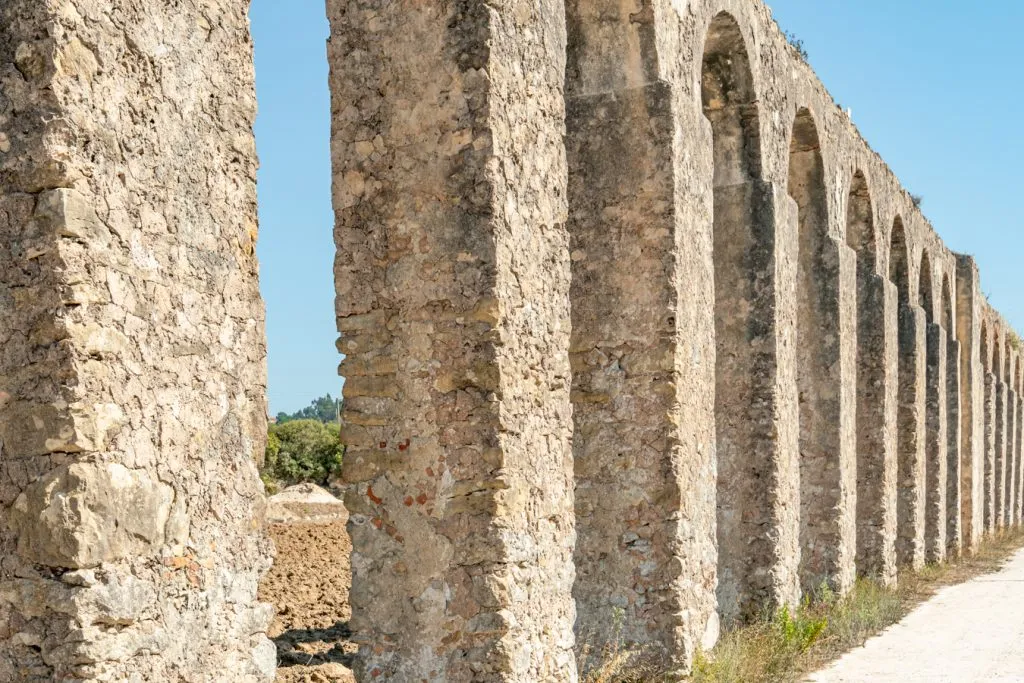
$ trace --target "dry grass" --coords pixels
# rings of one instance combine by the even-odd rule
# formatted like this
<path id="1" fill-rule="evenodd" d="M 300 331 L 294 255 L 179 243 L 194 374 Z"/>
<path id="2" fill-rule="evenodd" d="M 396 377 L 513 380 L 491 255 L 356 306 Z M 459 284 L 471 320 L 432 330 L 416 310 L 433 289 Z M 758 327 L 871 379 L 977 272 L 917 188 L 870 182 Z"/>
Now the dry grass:
<path id="1" fill-rule="evenodd" d="M 1008 557 L 1024 545 L 1024 529 L 1000 534 L 987 540 L 975 554 L 943 565 L 929 565 L 919 572 L 903 574 L 897 587 L 887 588 L 869 580 L 860 580 L 848 596 L 838 597 L 826 588 L 792 612 L 786 609 L 752 624 L 726 632 L 712 653 L 698 653 L 691 678 L 694 683 L 786 683 L 799 680 L 806 674 L 821 668 L 898 621 L 941 587 L 963 582 L 980 575 L 998 570 Z M 594 669 L 586 678 L 587 683 L 659 683 L 670 679 L 645 662 L 642 652 L 617 649 L 604 655 L 603 665 Z M 585 657 L 580 666 L 586 671 L 589 667 Z"/>

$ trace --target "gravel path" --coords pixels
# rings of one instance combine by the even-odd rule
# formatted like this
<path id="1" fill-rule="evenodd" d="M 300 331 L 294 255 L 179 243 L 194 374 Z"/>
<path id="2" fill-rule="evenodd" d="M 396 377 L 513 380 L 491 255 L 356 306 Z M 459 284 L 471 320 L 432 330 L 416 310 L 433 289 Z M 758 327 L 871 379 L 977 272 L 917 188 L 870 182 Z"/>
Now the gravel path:
<path id="1" fill-rule="evenodd" d="M 806 679 L 815 683 L 891 682 L 908 683 L 993 683 L 1024 682 L 1024 549 L 1013 556 L 1001 571 L 974 579 L 966 583 L 942 589 L 932 598 L 917 608 L 902 621 L 848 654 L 829 668 Z"/>

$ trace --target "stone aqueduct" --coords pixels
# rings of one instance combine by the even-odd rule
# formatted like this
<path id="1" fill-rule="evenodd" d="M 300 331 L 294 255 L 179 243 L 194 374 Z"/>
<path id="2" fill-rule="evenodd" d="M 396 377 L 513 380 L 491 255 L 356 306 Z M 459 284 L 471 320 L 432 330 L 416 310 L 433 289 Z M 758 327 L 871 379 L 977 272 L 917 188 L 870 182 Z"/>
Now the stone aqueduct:
<path id="1" fill-rule="evenodd" d="M 827 584 L 842 592 L 862 573 L 892 582 L 899 570 L 974 549 L 986 534 L 1022 521 L 1022 386 L 1018 337 L 983 298 L 974 261 L 949 250 L 756 0 L 329 0 L 338 320 L 346 398 L 344 483 L 354 545 L 352 602 L 360 681 L 576 681 L 575 649 L 620 638 L 646 647 L 683 672 L 697 647 L 714 643 L 721 625 Z M 0 680 L 261 681 L 273 678 L 274 648 L 265 636 L 270 610 L 254 596 L 272 553 L 261 531 L 262 491 L 253 461 L 265 439 L 265 345 L 257 273 L 253 66 L 245 0 L 6 0 L 0 4 L 0 579 Z"/>

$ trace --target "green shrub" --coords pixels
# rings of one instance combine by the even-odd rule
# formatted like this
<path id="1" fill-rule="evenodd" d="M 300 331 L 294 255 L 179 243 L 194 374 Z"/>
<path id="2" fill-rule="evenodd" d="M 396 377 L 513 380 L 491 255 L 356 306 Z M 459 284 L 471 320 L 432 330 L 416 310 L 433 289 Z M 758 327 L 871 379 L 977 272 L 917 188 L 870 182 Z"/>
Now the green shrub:
<path id="1" fill-rule="evenodd" d="M 324 485 L 328 484 L 331 477 L 339 471 L 345 448 L 340 443 L 339 426 L 335 423 L 326 424 L 316 420 L 296 420 L 281 424 L 270 424 L 262 474 L 266 485 L 268 480 L 281 486 L 288 486 L 308 482 Z"/>

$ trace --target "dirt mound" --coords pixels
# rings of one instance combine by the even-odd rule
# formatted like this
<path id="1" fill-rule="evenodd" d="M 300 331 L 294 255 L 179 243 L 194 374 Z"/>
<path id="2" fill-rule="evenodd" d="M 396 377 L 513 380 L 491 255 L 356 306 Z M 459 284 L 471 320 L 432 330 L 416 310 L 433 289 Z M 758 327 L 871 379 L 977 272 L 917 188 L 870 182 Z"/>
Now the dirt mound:
<path id="1" fill-rule="evenodd" d="M 267 518 L 270 523 L 296 523 L 316 521 L 323 522 L 346 518 L 347 514 L 341 501 L 326 490 L 313 484 L 301 484 L 284 490 L 268 499 Z"/>
<path id="2" fill-rule="evenodd" d="M 287 513 L 289 522 L 269 524 L 268 531 L 278 550 L 274 565 L 260 585 L 259 600 L 275 605 L 276 613 L 269 635 L 277 644 L 279 665 L 277 683 L 324 683 L 338 681 L 355 683 L 347 667 L 356 648 L 348 639 L 350 564 L 351 543 L 345 528 L 347 514 L 340 502 L 324 490 L 297 491 L 290 489 L 272 498 L 270 504 Z"/>

